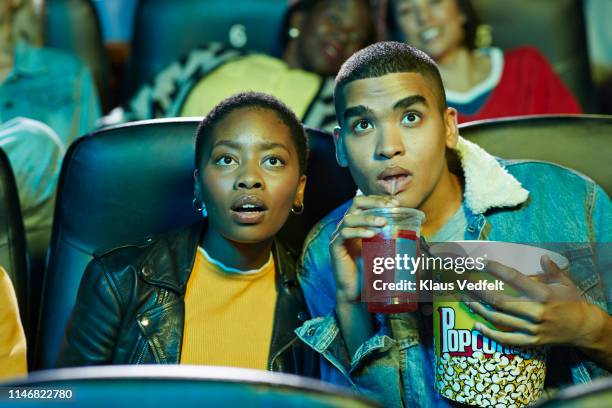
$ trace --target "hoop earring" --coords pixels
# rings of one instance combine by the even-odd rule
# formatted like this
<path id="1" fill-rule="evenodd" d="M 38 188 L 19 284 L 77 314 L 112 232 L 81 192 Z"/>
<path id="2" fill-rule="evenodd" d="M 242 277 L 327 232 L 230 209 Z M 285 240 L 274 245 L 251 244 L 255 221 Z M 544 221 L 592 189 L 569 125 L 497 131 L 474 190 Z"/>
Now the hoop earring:
<path id="1" fill-rule="evenodd" d="M 295 205 L 292 207 L 291 212 L 296 215 L 299 215 L 303 213 L 304 211 L 304 205 L 305 204 L 301 203 L 297 205 Z"/>
<path id="2" fill-rule="evenodd" d="M 288 35 L 289 37 L 294 39 L 300 36 L 300 31 L 299 29 L 295 27 L 291 27 L 288 31 Z"/>
<path id="3" fill-rule="evenodd" d="M 493 40 L 492 27 L 489 25 L 483 24 L 479 24 L 476 29 L 474 41 L 476 48 L 485 48 L 491 46 Z"/>
<path id="4" fill-rule="evenodd" d="M 200 214 L 202 218 L 206 218 L 207 217 L 207 213 L 205 205 L 200 201 L 195 198 L 194 198 L 192 204 L 193 202 L 193 208 L 194 208 L 196 212 L 200 213 Z"/>

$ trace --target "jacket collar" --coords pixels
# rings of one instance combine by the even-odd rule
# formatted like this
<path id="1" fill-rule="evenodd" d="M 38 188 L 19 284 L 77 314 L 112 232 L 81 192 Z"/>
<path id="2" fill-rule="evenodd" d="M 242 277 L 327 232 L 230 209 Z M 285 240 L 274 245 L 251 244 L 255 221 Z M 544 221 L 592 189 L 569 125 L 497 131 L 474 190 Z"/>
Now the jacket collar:
<path id="1" fill-rule="evenodd" d="M 201 236 L 207 227 L 207 219 L 176 231 L 161 235 L 157 238 L 149 237 L 145 239 L 146 243 L 151 245 L 151 249 L 141 263 L 140 274 L 146 282 L 153 285 L 165 287 L 181 295 L 185 293 L 187 283 L 194 264 L 198 246 L 201 240 Z M 297 280 L 294 267 L 288 251 L 276 238 L 273 243 L 272 250 L 275 263 L 275 268 L 278 274 L 277 287 L 279 293 L 284 288 L 297 285 Z M 171 268 L 158 268 L 160 257 L 169 257 Z"/>
<path id="2" fill-rule="evenodd" d="M 200 221 L 177 231 L 161 235 L 155 238 L 151 237 L 145 239 L 152 246 L 141 263 L 139 272 L 143 280 L 152 285 L 164 287 L 181 295 L 185 293 L 187 281 L 192 270 L 201 236 L 206 227 L 206 221 Z M 159 262 L 164 257 L 168 257 L 167 262 Z M 160 268 L 159 264 L 168 265 L 168 267 Z"/>
<path id="3" fill-rule="evenodd" d="M 464 198 L 467 205 L 474 214 L 481 214 L 492 208 L 512 207 L 521 204 L 527 200 L 529 193 L 526 189 L 522 187 L 520 182 L 505 169 L 496 158 L 474 143 L 460 137 L 455 150 L 460 160 L 464 176 Z"/>

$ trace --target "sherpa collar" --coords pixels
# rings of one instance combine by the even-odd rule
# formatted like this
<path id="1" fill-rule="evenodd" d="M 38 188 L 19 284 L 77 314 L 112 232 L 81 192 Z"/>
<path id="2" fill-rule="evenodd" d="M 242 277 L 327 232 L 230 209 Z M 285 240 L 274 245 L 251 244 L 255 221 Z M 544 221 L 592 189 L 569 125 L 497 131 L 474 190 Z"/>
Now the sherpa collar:
<path id="1" fill-rule="evenodd" d="M 483 213 L 492 208 L 501 207 L 511 207 L 522 203 L 527 200 L 529 192 L 521 186 L 520 182 L 504 169 L 496 159 L 479 146 L 459 136 L 457 145 L 455 149 L 461 162 L 465 180 L 465 186 L 464 197 L 469 208 L 476 214 Z"/>
<path id="2" fill-rule="evenodd" d="M 464 175 L 465 187 L 464 198 L 471 211 L 475 214 L 481 214 L 492 208 L 512 207 L 522 203 L 527 200 L 529 192 L 521 186 L 520 182 L 504 169 L 494 157 L 479 146 L 459 136 L 457 145 L 455 149 L 459 157 Z M 358 188 L 357 195 L 363 195 L 362 191 Z"/>

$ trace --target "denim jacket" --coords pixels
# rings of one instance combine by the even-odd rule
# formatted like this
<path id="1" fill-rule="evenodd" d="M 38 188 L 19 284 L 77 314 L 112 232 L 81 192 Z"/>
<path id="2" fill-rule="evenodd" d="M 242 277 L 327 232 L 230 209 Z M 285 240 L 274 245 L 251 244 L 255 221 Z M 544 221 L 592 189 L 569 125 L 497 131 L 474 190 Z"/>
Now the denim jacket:
<path id="1" fill-rule="evenodd" d="M 0 123 L 18 117 L 25 117 L 43 122 L 55 131 L 63 144 L 67 146 L 74 140 L 92 130 L 101 112 L 97 92 L 91 75 L 87 67 L 80 61 L 72 56 L 54 49 L 33 47 L 24 42 L 17 42 L 15 49 L 14 69 L 0 86 Z"/>
<path id="2" fill-rule="evenodd" d="M 612 313 L 610 301 L 610 261 L 595 255 L 600 253 L 595 243 L 612 243 L 612 207 L 608 195 L 591 180 L 576 172 L 551 163 L 532 161 L 508 161 L 495 158 L 476 145 L 460 137 L 456 152 L 460 159 L 465 183 L 462 207 L 467 219 L 466 240 L 488 240 L 529 243 L 567 243 L 567 251 L 562 252 L 570 260 L 572 278 L 587 300 Z M 335 303 L 335 285 L 329 251 L 330 239 L 337 225 L 351 204 L 350 200 L 336 209 L 317 224 L 307 238 L 299 269 L 299 278 L 312 318 L 296 331 L 301 339 L 321 355 L 323 380 L 351 387 L 383 402 L 385 406 L 447 406 L 448 402 L 434 392 L 433 349 L 431 326 L 432 317 L 417 312 L 398 315 L 376 315 L 377 329 L 375 335 L 360 346 L 351 361 L 344 345 L 334 313 Z M 547 382 L 548 391 L 575 383 L 585 383 L 595 377 L 609 374 L 584 357 L 578 350 L 558 347 L 551 350 Z"/>

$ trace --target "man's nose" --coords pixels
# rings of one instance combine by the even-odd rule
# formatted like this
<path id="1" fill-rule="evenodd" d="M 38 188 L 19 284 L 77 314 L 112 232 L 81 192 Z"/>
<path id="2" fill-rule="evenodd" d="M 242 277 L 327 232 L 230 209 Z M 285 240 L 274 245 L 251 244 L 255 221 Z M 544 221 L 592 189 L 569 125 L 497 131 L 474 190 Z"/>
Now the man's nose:
<path id="1" fill-rule="evenodd" d="M 426 23 L 430 20 L 431 16 L 431 11 L 430 7 L 426 4 L 422 4 L 415 7 L 415 19 L 417 23 L 421 26 L 426 25 Z"/>
<path id="2" fill-rule="evenodd" d="M 400 131 L 394 127 L 386 127 L 382 128 L 379 136 L 375 154 L 378 159 L 390 159 L 396 156 L 402 156 L 405 152 L 405 148 Z"/>

